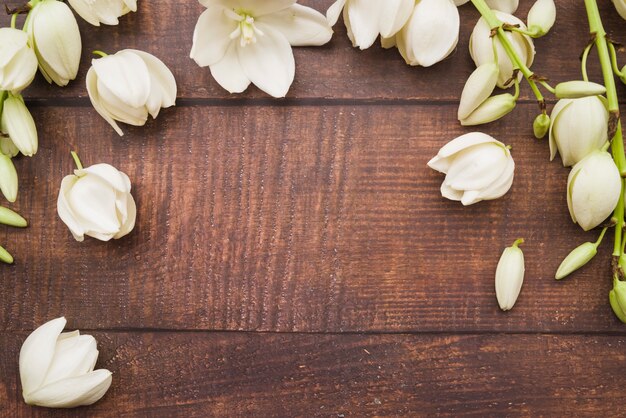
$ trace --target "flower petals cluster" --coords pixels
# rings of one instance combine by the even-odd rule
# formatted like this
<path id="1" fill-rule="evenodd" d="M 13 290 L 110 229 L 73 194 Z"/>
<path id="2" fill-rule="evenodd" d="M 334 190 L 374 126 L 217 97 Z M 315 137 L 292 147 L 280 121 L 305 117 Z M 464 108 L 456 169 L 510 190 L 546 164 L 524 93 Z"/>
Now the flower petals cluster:
<path id="1" fill-rule="evenodd" d="M 137 0 L 68 0 L 73 9 L 86 21 L 92 25 L 98 26 L 102 23 L 108 25 L 118 25 L 119 21 L 118 18 L 128 13 L 137 11 Z"/>
<path id="2" fill-rule="evenodd" d="M 428 162 L 428 166 L 447 175 L 441 186 L 441 192 L 442 196 L 451 200 L 460 201 L 464 205 L 470 205 L 483 200 L 491 200 L 503 196 L 510 188 L 513 182 L 515 165 L 509 150 L 506 146 L 489 135 L 479 132 L 472 132 L 456 138 L 440 149 L 437 155 Z"/>
<path id="3" fill-rule="evenodd" d="M 34 51 L 29 44 L 28 36 L 24 31 L 13 28 L 0 28 L 0 90 L 18 93 L 30 85 L 35 76 L 37 69 L 37 58 Z"/>
<path id="4" fill-rule="evenodd" d="M 323 45 L 331 39 L 332 31 L 325 17 L 320 13 L 311 8 L 297 4 L 295 0 L 266 0 L 262 1 L 246 0 L 199 0 L 207 9 L 201 14 L 195 27 L 190 57 L 201 67 L 208 66 L 214 79 L 225 89 L 231 93 L 243 92 L 251 83 L 273 97 L 285 97 L 293 81 L 295 73 L 295 62 L 291 46 Z"/>
<path id="5" fill-rule="evenodd" d="M 125 49 L 115 54 L 92 60 L 92 66 L 87 73 L 86 84 L 90 100 L 95 109 L 114 129 L 121 137 L 123 133 L 116 121 L 136 126 L 143 126 L 146 122 L 149 113 L 154 119 L 158 116 L 160 109 L 174 106 L 177 92 L 176 82 L 172 73 L 162 61 L 150 54 L 139 50 Z"/>
<path id="6" fill-rule="evenodd" d="M 66 319 L 62 317 L 43 324 L 28 336 L 21 347 L 19 358 L 19 369 L 23 396 L 26 404 L 58 408 L 71 408 L 84 405 L 90 405 L 101 399 L 110 387 L 112 380 L 111 371 L 104 369 L 94 370 L 98 357 L 97 342 L 92 335 L 81 335 L 78 330 L 71 332 L 62 332 L 66 324 Z"/>

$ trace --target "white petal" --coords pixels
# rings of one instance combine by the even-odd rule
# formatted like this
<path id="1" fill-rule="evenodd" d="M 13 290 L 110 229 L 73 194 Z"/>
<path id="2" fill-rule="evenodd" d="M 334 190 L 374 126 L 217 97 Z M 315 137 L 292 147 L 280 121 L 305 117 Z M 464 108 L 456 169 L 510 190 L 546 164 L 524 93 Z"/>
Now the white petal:
<path id="1" fill-rule="evenodd" d="M 94 108 L 114 129 L 118 134 L 118 135 L 123 136 L 123 133 L 110 113 L 102 104 L 102 100 L 98 92 L 97 84 L 98 80 L 96 74 L 92 66 L 88 71 L 86 78 L 86 85 L 89 97 L 92 104 Z"/>
<path id="2" fill-rule="evenodd" d="M 619 15 L 624 19 L 626 19 L 626 1 L 622 0 L 613 0 L 613 3 Z"/>
<path id="3" fill-rule="evenodd" d="M 33 80 L 37 71 L 37 59 L 33 50 L 27 47 L 25 47 L 16 54 L 11 62 L 2 69 L 1 73 L 3 76 L 0 82 L 0 89 L 17 93 L 29 86 Z"/>
<path id="4" fill-rule="evenodd" d="M 339 17 L 346 3 L 346 0 L 336 0 L 328 9 L 326 15 L 327 20 L 330 26 L 334 26 L 338 20 Z"/>
<path id="5" fill-rule="evenodd" d="M 27 404 L 56 408 L 71 408 L 84 405 L 90 405 L 102 398 L 110 386 L 112 381 L 112 375 L 110 371 L 104 369 L 100 369 L 78 377 L 67 378 L 43 387 L 28 396 L 26 400 Z"/>
<path id="6" fill-rule="evenodd" d="M 84 229 L 80 224 L 73 212 L 69 204 L 67 195 L 75 183 L 78 179 L 78 177 L 73 175 L 68 175 L 63 178 L 60 189 L 59 195 L 57 201 L 57 211 L 61 219 L 71 231 L 75 239 L 80 242 L 84 240 Z"/>
<path id="7" fill-rule="evenodd" d="M 115 205 L 115 190 L 107 183 L 96 176 L 88 175 L 78 179 L 67 194 L 68 202 L 77 220 L 86 231 L 87 236 L 92 232 L 106 234 L 114 234 L 118 232 L 121 226 L 117 217 Z"/>
<path id="8" fill-rule="evenodd" d="M 496 85 L 498 78 L 498 68 L 496 64 L 492 62 L 488 62 L 477 67 L 468 79 L 463 89 L 458 110 L 458 119 L 461 120 L 466 118 L 491 95 Z"/>
<path id="9" fill-rule="evenodd" d="M 75 170 L 75 174 L 80 177 L 86 176 L 88 174 L 99 178 L 117 191 L 119 192 L 126 193 L 130 192 L 130 188 L 127 181 L 127 176 L 109 164 L 99 163 L 80 170 Z"/>
<path id="10" fill-rule="evenodd" d="M 296 0 L 261 0 L 263 1 L 255 0 L 222 0 L 217 2 L 220 3 L 235 10 L 236 9 L 250 11 L 252 15 L 256 18 L 269 14 L 281 11 L 296 3 Z M 200 2 L 204 4 L 208 2 Z"/>
<path id="11" fill-rule="evenodd" d="M 24 342 L 20 350 L 19 363 L 19 367 L 22 389 L 24 397 L 39 388 L 44 380 L 45 376 L 53 357 L 57 339 L 66 324 L 66 320 L 63 316 L 45 323 L 32 332 Z"/>
<path id="12" fill-rule="evenodd" d="M 138 107 L 131 106 L 124 102 L 112 92 L 98 78 L 97 85 L 98 93 L 101 99 L 101 104 L 106 111 L 116 120 L 129 124 L 137 126 L 142 126 L 146 123 L 148 115 L 148 111 L 145 104 Z"/>
<path id="13" fill-rule="evenodd" d="M 557 102 L 552 111 L 551 116 L 551 121 L 549 131 L 549 137 L 550 159 L 551 162 L 554 159 L 557 153 L 558 148 L 556 142 L 553 130 L 555 122 L 560 112 L 572 103 L 573 99 L 562 99 Z"/>
<path id="14" fill-rule="evenodd" d="M 491 200 L 496 199 L 506 194 L 512 185 L 514 174 L 515 164 L 513 159 L 509 157 L 505 168 L 499 177 L 491 184 L 487 187 L 481 190 L 478 197 L 481 200 Z"/>
<path id="15" fill-rule="evenodd" d="M 453 3 L 458 7 L 463 5 L 470 1 L 468 0 L 453 0 Z"/>
<path id="16" fill-rule="evenodd" d="M 381 0 L 351 0 L 346 6 L 347 16 L 349 20 L 352 33 L 354 37 L 354 45 L 359 47 L 362 50 L 369 48 L 375 41 L 379 34 L 379 21 L 382 4 Z"/>
<path id="17" fill-rule="evenodd" d="M 505 13 L 512 14 L 518 9 L 519 0 L 486 0 L 486 2 L 489 6 L 491 8 Z"/>
<path id="18" fill-rule="evenodd" d="M 481 132 L 470 132 L 454 139 L 449 142 L 440 149 L 437 155 L 441 158 L 446 158 L 452 156 L 458 152 L 473 146 L 476 145 L 488 143 L 495 143 L 504 146 L 501 142 L 490 136 Z"/>
<path id="19" fill-rule="evenodd" d="M 256 25 L 265 35 L 257 37 L 257 43 L 244 46 L 237 44 L 237 50 L 241 67 L 248 78 L 258 87 L 265 92 L 275 97 L 285 97 L 293 81 L 295 72 L 295 64 L 291 46 L 283 34 L 260 22 Z"/>
<path id="20" fill-rule="evenodd" d="M 126 6 L 130 11 L 135 12 L 137 11 L 137 0 L 123 0 Z"/>
<path id="21" fill-rule="evenodd" d="M 129 50 L 136 54 L 143 59 L 148 69 L 150 75 L 151 85 L 151 90 L 146 105 L 153 118 L 156 118 L 161 108 L 167 108 L 175 105 L 177 91 L 177 87 L 175 79 L 173 75 L 166 65 L 159 59 L 152 55 L 143 51 L 137 50 Z"/>
<path id="22" fill-rule="evenodd" d="M 210 66 L 211 74 L 218 83 L 225 89 L 231 93 L 239 93 L 245 91 L 250 84 L 250 80 L 243 70 L 239 61 L 236 42 L 232 42 L 224 56 L 220 61 Z"/>
<path id="23" fill-rule="evenodd" d="M 379 32 L 383 38 L 388 38 L 394 35 L 401 30 L 411 16 L 415 4 L 415 0 L 386 0 L 380 10 L 379 25 Z"/>
<path id="24" fill-rule="evenodd" d="M 216 5 L 206 9 L 199 17 L 194 30 L 193 39 L 193 45 L 190 53 L 190 57 L 195 60 L 198 65 L 202 67 L 213 65 L 222 59 L 232 41 L 230 35 L 237 27 L 238 23 L 234 20 L 227 17 L 222 6 Z"/>
<path id="25" fill-rule="evenodd" d="M 84 0 L 67 0 L 72 7 L 77 13 L 79 15 L 86 21 L 92 25 L 96 26 L 100 26 L 100 21 L 98 17 L 92 7 Z"/>
<path id="26" fill-rule="evenodd" d="M 283 11 L 263 16 L 257 20 L 281 32 L 292 46 L 322 45 L 327 43 L 331 38 L 333 33 L 324 15 L 313 9 L 295 3 L 294 5 Z"/>
<path id="27" fill-rule="evenodd" d="M 130 194 L 128 194 L 126 204 L 126 217 L 119 231 L 113 238 L 118 239 L 130 233 L 135 226 L 136 216 L 136 205 L 133 196 Z"/>
<path id="28" fill-rule="evenodd" d="M 493 144 L 481 144 L 469 148 L 457 154 L 447 173 L 445 181 L 451 187 L 458 190 L 479 190 L 487 187 L 500 177 L 506 167 L 508 158 L 508 150 L 501 146 Z"/>
<path id="29" fill-rule="evenodd" d="M 18 52 L 27 47 L 28 38 L 27 34 L 23 31 L 17 29 L 2 27 L 4 28 L 0 28 L 0 68 L 6 66 L 15 56 Z"/>
<path id="30" fill-rule="evenodd" d="M 440 190 L 443 197 L 454 201 L 461 201 L 464 193 L 465 192 L 454 189 L 448 185 L 444 182 L 441 186 Z"/>
<path id="31" fill-rule="evenodd" d="M 151 89 L 149 72 L 145 62 L 136 54 L 128 50 L 122 50 L 114 55 L 110 55 L 102 58 L 92 60 L 92 65 L 98 79 L 98 83 L 102 83 L 107 89 L 121 101 L 131 107 L 137 108 L 145 105 L 148 99 Z M 99 88 L 101 96 L 103 92 Z"/>
<path id="32" fill-rule="evenodd" d="M 38 135 L 34 120 L 32 116 L 25 105 L 21 96 L 10 96 L 4 101 L 4 105 L 2 113 L 1 124 L 2 131 L 7 132 L 15 146 L 26 156 L 32 156 L 38 151 Z"/>
<path id="33" fill-rule="evenodd" d="M 50 384 L 69 377 L 76 377 L 88 373 L 92 362 L 94 352 L 97 352 L 97 344 L 95 338 L 89 335 L 78 335 L 78 336 L 67 338 L 57 341 L 55 352 L 42 386 Z"/>

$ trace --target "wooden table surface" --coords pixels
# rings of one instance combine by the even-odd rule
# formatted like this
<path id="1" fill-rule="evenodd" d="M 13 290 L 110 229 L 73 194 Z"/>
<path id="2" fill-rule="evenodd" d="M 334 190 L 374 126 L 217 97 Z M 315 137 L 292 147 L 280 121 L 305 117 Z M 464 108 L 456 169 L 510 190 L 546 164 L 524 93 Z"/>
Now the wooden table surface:
<path id="1" fill-rule="evenodd" d="M 396 50 L 384 51 L 377 45 L 364 52 L 351 47 L 341 22 L 331 42 L 323 47 L 295 48 L 296 78 L 287 99 L 275 100 L 254 88 L 242 95 L 229 95 L 188 57 L 194 25 L 203 8 L 193 0 L 183 5 L 172 0 L 140 0 L 138 12 L 122 18 L 119 26 L 95 28 L 81 22 L 83 57 L 78 79 L 66 88 L 48 86 L 40 75 L 25 93 L 40 132 L 40 150 L 33 159 L 16 159 L 21 193 L 13 206 L 31 221 L 27 230 L 0 227 L 0 241 L 17 257 L 15 266 L 0 266 L 0 415 L 10 417 L 85 415 L 111 417 L 310 416 L 619 416 L 626 400 L 626 327 L 615 318 L 608 304 L 610 239 L 589 266 L 561 283 L 552 278 L 561 260 L 576 244 L 596 238 L 572 224 L 567 211 L 565 189 L 568 171 L 557 161 L 550 164 L 547 140 L 534 140 L 530 126 L 538 108 L 526 85 L 517 109 L 504 120 L 479 128 L 511 146 L 518 170 L 511 191 L 501 199 L 465 207 L 440 197 L 441 176 L 425 165 L 443 144 L 468 130 L 456 122 L 458 96 L 473 66 L 466 46 L 478 14 L 468 4 L 460 9 L 462 24 L 459 47 L 447 61 L 428 69 L 407 67 Z M 113 384 L 107 395 L 92 407 L 69 411 L 36 409 L 22 403 L 17 354 L 24 339 L 39 324 L 65 314 L 70 328 L 93 334 L 99 342 L 99 366 L 113 371 Z M 173 71 L 179 87 L 178 103 L 142 128 L 126 127 L 121 139 L 91 107 L 84 84 L 92 50 L 114 51 L 135 47 L 158 55 Z M 138 208 L 138 223 L 132 234 L 115 242 L 75 242 L 55 211 L 60 180 L 74 168 L 69 150 L 76 150 L 85 164 L 109 162 L 130 175 Z M 559 0 L 557 24 L 550 35 L 536 41 L 537 61 L 532 69 L 556 82 L 579 78 L 579 55 L 589 38 L 582 1 Z M 514 310 L 503 314 L 495 299 L 494 272 L 501 251 L 517 237 L 525 237 L 526 281 Z M 615 39 L 626 42 L 626 26 L 606 0 L 600 4 L 606 26 Z M 301 1 L 324 12 L 333 0 Z M 524 18 L 531 2 L 522 0 L 518 15 Z M 599 81 L 597 64 L 590 72 Z"/>

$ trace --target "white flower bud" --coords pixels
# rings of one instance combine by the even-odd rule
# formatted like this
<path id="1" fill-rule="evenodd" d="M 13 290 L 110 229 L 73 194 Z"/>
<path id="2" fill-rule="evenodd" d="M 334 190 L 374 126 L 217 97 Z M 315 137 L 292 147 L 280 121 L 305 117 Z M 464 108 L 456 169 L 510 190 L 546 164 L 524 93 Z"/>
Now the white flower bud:
<path id="1" fill-rule="evenodd" d="M 1 153 L 10 157 L 14 157 L 19 153 L 19 149 L 15 146 L 12 140 L 7 136 L 0 135 L 0 153 Z"/>
<path id="2" fill-rule="evenodd" d="M 549 132 L 550 160 L 554 159 L 558 150 L 564 166 L 571 166 L 577 163 L 594 150 L 600 149 L 607 142 L 609 113 L 599 95 L 575 99 L 562 99 L 557 102 L 551 114 L 551 124 Z"/>
<path id="3" fill-rule="evenodd" d="M 0 224 L 2 224 L 15 227 L 22 228 L 26 227 L 28 224 L 26 220 L 20 215 L 16 212 L 4 207 L 0 206 Z"/>
<path id="4" fill-rule="evenodd" d="M 567 194 L 567 203 L 573 222 L 578 224 L 586 231 L 599 225 L 609 217 L 615 208 L 619 199 L 621 190 L 621 179 L 618 169 L 609 153 L 602 151 L 596 150 L 577 163 L 572 169 L 568 177 Z"/>
<path id="5" fill-rule="evenodd" d="M 408 64 L 414 66 L 420 65 L 426 67 L 431 66 L 443 60 L 454 50 L 458 41 L 460 22 L 458 10 L 450 0 L 421 0 L 415 4 L 412 15 L 404 26 L 396 35 L 396 43 L 399 51 Z"/>
<path id="6" fill-rule="evenodd" d="M 556 8 L 554 0 L 537 0 L 533 5 L 530 10 L 527 18 L 528 28 L 531 33 L 533 33 L 533 37 L 540 37 L 548 33 L 554 24 L 556 19 Z"/>
<path id="7" fill-rule="evenodd" d="M 590 242 L 585 242 L 571 251 L 565 259 L 561 263 L 557 270 L 555 277 L 556 281 L 562 279 L 586 264 L 597 254 L 597 244 Z"/>
<path id="8" fill-rule="evenodd" d="M 137 0 L 69 0 L 69 3 L 80 16 L 89 23 L 95 26 L 100 26 L 100 22 L 109 25 L 117 25 L 119 22 L 118 18 L 128 13 L 137 11 Z"/>
<path id="9" fill-rule="evenodd" d="M 23 154 L 27 156 L 32 156 L 38 151 L 38 136 L 36 126 L 33 118 L 26 106 L 23 99 L 20 95 L 9 95 L 9 97 L 5 100 L 1 117 L 0 126 L 0 130 L 9 136 L 12 142 L 19 150 Z"/>
<path id="10" fill-rule="evenodd" d="M 626 0 L 613 0 L 613 3 L 619 15 L 624 19 L 626 19 Z"/>
<path id="11" fill-rule="evenodd" d="M 495 276 L 495 285 L 497 300 L 500 307 L 503 311 L 511 310 L 519 295 L 523 283 L 525 270 L 524 257 L 522 250 L 517 246 L 525 241 L 523 239 L 519 239 L 514 242 L 512 246 L 505 248 L 498 263 Z"/>
<path id="12" fill-rule="evenodd" d="M 509 113 L 516 107 L 516 98 L 512 95 L 508 93 L 505 93 L 490 97 L 485 101 L 465 119 L 460 120 L 461 125 L 466 126 L 470 126 L 484 124 L 497 120 Z"/>
<path id="13" fill-rule="evenodd" d="M 136 206 L 131 191 L 131 184 L 127 175 L 108 164 L 97 164 L 87 168 L 75 170 L 75 175 L 68 175 L 62 181 L 57 203 L 57 208 L 59 216 L 68 227 L 77 241 L 83 241 L 85 235 L 104 241 L 112 239 L 118 239 L 128 234 L 134 228 L 136 216 Z"/>
<path id="14" fill-rule="evenodd" d="M 0 153 L 0 190 L 6 199 L 10 202 L 15 202 L 18 191 L 18 178 L 16 170 L 10 157 Z"/>
<path id="15" fill-rule="evenodd" d="M 548 132 L 550 125 L 550 118 L 546 113 L 542 113 L 537 116 L 533 122 L 533 130 L 534 136 L 538 139 L 542 139 Z"/>
<path id="16" fill-rule="evenodd" d="M 569 81 L 560 83 L 555 86 L 555 96 L 560 99 L 567 98 L 579 98 L 602 95 L 606 92 L 606 87 L 597 83 L 585 81 Z"/>
<path id="17" fill-rule="evenodd" d="M 479 132 L 473 132 L 458 137 L 442 147 L 436 156 L 428 162 L 428 166 L 435 170 L 447 174 L 441 188 L 442 196 L 451 200 L 460 201 L 464 205 L 470 205 L 483 200 L 491 200 L 503 196 L 511 187 L 514 175 L 515 164 L 507 147 L 490 136 Z"/>
<path id="18" fill-rule="evenodd" d="M 116 131 L 120 136 L 124 134 L 115 121 L 143 127 L 149 114 L 156 118 L 161 108 L 166 108 L 174 105 L 177 91 L 175 79 L 171 72 L 162 61 L 150 54 L 142 51 L 127 49 L 115 54 L 92 60 L 92 65 L 87 74 L 87 89 L 91 102 L 95 109 Z"/>
<path id="19" fill-rule="evenodd" d="M 493 40 L 491 36 L 491 29 L 484 19 L 480 18 L 474 28 L 470 38 L 470 53 L 477 67 L 485 63 L 494 61 L 494 57 Z M 508 37 L 514 49 L 521 60 L 530 68 L 534 60 L 535 50 L 533 42 L 531 38 L 516 32 L 507 31 L 505 35 Z M 500 41 L 495 39 L 499 70 L 498 87 L 504 88 L 510 86 L 514 83 L 512 79 L 514 68 L 512 63 Z M 519 25 L 520 29 L 524 30 L 527 28 L 522 21 L 516 17 L 499 11 L 495 11 L 496 17 L 505 23 L 513 25 Z M 518 76 L 520 80 L 522 76 L 521 72 Z"/>
<path id="20" fill-rule="evenodd" d="M 14 93 L 18 93 L 29 85 L 33 80 L 37 70 L 37 59 L 35 53 L 28 44 L 28 36 L 24 31 L 12 28 L 0 28 L 0 90 L 9 91 Z"/>
<path id="21" fill-rule="evenodd" d="M 23 343 L 20 351 L 19 366 L 23 397 L 27 404 L 55 408 L 71 408 L 84 405 L 90 405 L 102 398 L 110 386 L 112 379 L 112 373 L 105 369 L 94 370 L 98 355 L 96 340 L 90 335 L 81 335 L 78 330 L 71 332 L 62 333 L 66 323 L 66 318 L 62 317 L 47 322 L 32 332 Z"/>
<path id="22" fill-rule="evenodd" d="M 469 77 L 463 89 L 458 110 L 458 119 L 461 120 L 466 118 L 490 96 L 496 85 L 498 78 L 498 66 L 493 62 L 488 62 L 476 68 Z"/>
<path id="23" fill-rule="evenodd" d="M 28 33 L 30 44 L 34 47 L 41 73 L 49 83 L 53 82 L 60 86 L 66 86 L 70 81 L 75 79 L 79 68 L 82 45 L 81 38 L 77 22 L 71 10 L 65 3 L 55 0 L 43 0 L 35 5 L 30 12 L 24 29 Z"/>

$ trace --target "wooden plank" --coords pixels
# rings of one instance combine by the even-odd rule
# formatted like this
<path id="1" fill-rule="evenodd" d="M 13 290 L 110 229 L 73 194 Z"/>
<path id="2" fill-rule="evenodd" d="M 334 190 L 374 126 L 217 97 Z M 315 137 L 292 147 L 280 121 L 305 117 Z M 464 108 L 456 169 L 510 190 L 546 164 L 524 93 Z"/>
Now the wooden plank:
<path id="1" fill-rule="evenodd" d="M 365 52 L 351 47 L 342 22 L 337 26 L 335 37 L 327 46 L 312 48 L 295 48 L 297 67 L 296 78 L 288 97 L 297 98 L 448 100 L 458 100 L 465 81 L 474 68 L 467 47 L 470 33 L 479 16 L 469 4 L 460 8 L 462 25 L 459 46 L 450 59 L 431 68 L 414 68 L 407 66 L 395 50 L 385 51 L 377 44 Z M 196 2 L 174 7 L 169 0 L 138 1 L 139 12 L 121 18 L 120 26 L 95 28 L 82 21 L 83 54 L 80 72 L 77 80 L 64 89 L 50 86 L 39 76 L 32 87 L 25 92 L 26 97 L 32 99 L 47 99 L 87 97 L 84 81 L 92 57 L 89 51 L 104 50 L 111 53 L 124 48 L 136 48 L 155 53 L 171 68 L 177 79 L 181 98 L 224 99 L 268 97 L 254 87 L 242 95 L 230 95 L 213 80 L 207 68 L 199 68 L 189 57 L 194 26 L 203 8 Z M 588 40 L 588 26 L 581 1 L 558 1 L 558 22 L 549 35 L 536 41 L 538 56 L 533 69 L 539 74 L 549 77 L 556 82 L 580 78 L 579 57 Z M 607 29 L 618 41 L 626 42 L 626 25 L 614 10 L 611 2 L 605 1 L 600 4 Z M 333 0 L 307 0 L 300 3 L 311 6 L 324 13 Z M 524 19 L 532 1 L 523 1 L 517 15 Z M 528 99 L 533 96 L 528 87 L 524 87 L 521 98 Z M 10 24 L 8 16 L 0 16 L 0 27 Z M 592 65 L 591 73 L 598 76 L 597 66 Z M 624 97 L 626 89 L 620 86 L 620 97 Z M 10 1 L 9 5 L 18 6 L 21 2 Z M 596 62 L 593 54 L 590 63 Z M 625 55 L 620 54 L 623 64 Z"/>
<path id="2" fill-rule="evenodd" d="M 536 141 L 531 134 L 533 105 L 522 105 L 513 115 L 488 127 L 487 131 L 511 146 L 518 167 L 513 188 L 504 198 L 467 207 L 442 199 L 438 190 L 443 177 L 425 165 L 445 142 L 466 131 L 453 122 L 456 112 L 453 107 L 433 105 L 413 106 L 183 107 L 167 110 L 144 128 L 126 128 L 127 135 L 120 139 L 90 108 L 34 108 L 41 135 L 41 148 L 34 161 L 23 157 L 16 162 L 22 187 L 16 207 L 32 222 L 27 230 L 0 228 L 0 240 L 16 255 L 17 265 L 3 268 L 0 292 L 0 328 L 6 330 L 24 330 L 57 315 L 85 318 L 82 327 L 289 331 L 588 331 L 623 331 L 609 308 L 607 295 L 611 285 L 608 262 L 610 238 L 605 241 L 600 256 L 572 278 L 558 283 L 552 278 L 561 259 L 576 244 L 597 238 L 595 233 L 583 233 L 569 218 L 565 194 L 567 172 L 558 161 L 549 164 L 547 141 Z M 131 175 L 138 207 L 138 225 L 131 235 L 117 242 L 75 242 L 55 212 L 59 181 L 74 168 L 69 150 L 77 149 L 85 164 L 109 162 Z M 520 236 L 526 238 L 527 276 L 521 296 L 513 312 L 501 313 L 494 297 L 494 272 L 501 250 Z"/>
<path id="3" fill-rule="evenodd" d="M 285 417 L 292 416 L 356 417 L 371 416 L 528 416 L 617 416 L 626 398 L 623 392 L 626 338 L 600 336 L 492 335 L 447 336 L 443 335 L 325 335 L 233 333 L 115 333 L 97 332 L 100 354 L 98 365 L 113 371 L 113 384 L 108 394 L 98 403 L 88 408 L 67 411 L 28 407 L 21 401 L 17 360 L 24 333 L 0 335 L 0 372 L 4 378 L 0 383 L 0 412 L 10 412 L 11 417 L 73 417 L 78 412 L 95 417 L 164 416 L 174 417 L 239 416 Z"/>

